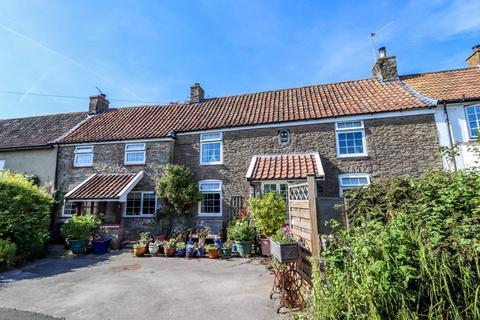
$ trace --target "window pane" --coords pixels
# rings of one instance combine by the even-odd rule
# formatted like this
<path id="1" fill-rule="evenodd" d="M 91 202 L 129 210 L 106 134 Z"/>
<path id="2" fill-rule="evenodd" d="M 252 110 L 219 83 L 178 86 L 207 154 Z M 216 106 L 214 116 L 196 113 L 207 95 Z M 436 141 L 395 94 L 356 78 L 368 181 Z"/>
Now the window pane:
<path id="1" fill-rule="evenodd" d="M 75 157 L 75 164 L 80 165 L 87 165 L 92 163 L 93 154 L 76 154 Z"/>
<path id="2" fill-rule="evenodd" d="M 469 127 L 470 129 L 470 137 L 473 138 L 477 137 L 479 128 L 480 128 L 480 106 L 472 106 L 466 108 Z"/>
<path id="3" fill-rule="evenodd" d="M 127 144 L 126 146 L 126 150 L 141 150 L 141 151 L 145 150 L 145 144 Z"/>
<path id="4" fill-rule="evenodd" d="M 351 176 L 353 177 L 345 177 L 341 178 L 341 185 L 344 186 L 358 186 L 367 185 L 368 183 L 368 178 L 366 177 L 357 177 Z"/>
<path id="5" fill-rule="evenodd" d="M 126 213 L 128 215 L 140 215 L 141 211 L 142 198 L 142 194 L 137 192 L 132 192 L 127 195 Z"/>
<path id="6" fill-rule="evenodd" d="M 201 141 L 221 140 L 222 136 L 222 134 L 220 133 L 210 133 L 206 134 L 202 134 L 201 137 Z"/>
<path id="7" fill-rule="evenodd" d="M 362 128 L 362 122 L 360 121 L 354 121 L 352 122 L 347 122 L 337 123 L 337 129 L 347 129 L 358 128 Z"/>
<path id="8" fill-rule="evenodd" d="M 217 191 L 221 190 L 221 183 L 217 182 L 208 182 L 204 183 L 201 183 L 200 186 L 200 191 Z"/>
<path id="9" fill-rule="evenodd" d="M 154 193 L 144 193 L 143 196 L 143 210 L 142 214 L 147 215 L 151 215 L 155 214 L 155 201 L 156 197 Z"/>
<path id="10" fill-rule="evenodd" d="M 221 212 L 220 207 L 221 209 L 220 193 L 204 193 L 203 195 L 203 199 L 201 203 L 201 213 L 218 214 L 222 213 Z"/>
<path id="11" fill-rule="evenodd" d="M 74 153 L 89 153 L 93 152 L 93 147 L 89 146 L 85 147 L 76 147 Z"/>
<path id="12" fill-rule="evenodd" d="M 145 160 L 145 155 L 143 151 L 141 152 L 127 152 L 126 155 L 126 162 L 142 162 L 142 164 Z"/>
<path id="13" fill-rule="evenodd" d="M 349 154 L 359 154 L 364 153 L 363 136 L 363 131 L 356 131 L 354 132 L 338 133 L 339 153 L 340 155 Z"/>
<path id="14" fill-rule="evenodd" d="M 5 165 L 5 160 L 0 160 L 0 170 L 3 170 Z"/>
<path id="15" fill-rule="evenodd" d="M 214 143 L 203 143 L 201 147 L 202 151 L 201 157 L 202 163 L 209 163 L 220 162 L 221 158 L 221 144 L 220 142 L 216 142 Z"/>

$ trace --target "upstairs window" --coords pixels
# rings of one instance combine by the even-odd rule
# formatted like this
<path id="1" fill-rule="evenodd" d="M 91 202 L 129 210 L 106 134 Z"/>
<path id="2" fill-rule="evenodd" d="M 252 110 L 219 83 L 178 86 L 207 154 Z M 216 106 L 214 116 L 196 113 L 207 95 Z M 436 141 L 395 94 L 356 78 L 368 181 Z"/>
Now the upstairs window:
<path id="1" fill-rule="evenodd" d="M 367 155 L 366 146 L 365 133 L 363 121 L 353 121 L 347 122 L 336 123 L 336 135 L 337 153 L 338 157 L 352 157 L 365 156 Z"/>
<path id="2" fill-rule="evenodd" d="M 157 205 L 156 194 L 152 191 L 148 191 L 146 192 L 130 192 L 127 197 L 127 201 L 125 207 L 125 216 L 131 217 L 152 216 L 154 215 L 156 210 Z"/>
<path id="3" fill-rule="evenodd" d="M 340 194 L 340 196 L 343 196 L 346 191 L 356 188 L 360 187 L 367 186 L 370 184 L 370 176 L 367 174 L 344 174 L 339 176 Z"/>
<path id="4" fill-rule="evenodd" d="M 5 160 L 0 160 L 0 170 L 3 170 L 5 165 Z"/>
<path id="5" fill-rule="evenodd" d="M 476 106 L 472 106 L 466 107 L 466 111 L 468 124 L 470 138 L 472 139 L 476 139 L 478 135 L 478 132 L 480 128 L 480 105 L 474 105 Z"/>
<path id="6" fill-rule="evenodd" d="M 199 203 L 199 207 L 198 216 L 222 216 L 222 185 L 221 181 L 213 180 L 207 180 L 199 182 L 199 190 L 203 195 L 203 199 Z"/>
<path id="7" fill-rule="evenodd" d="M 208 133 L 200 135 L 200 161 L 201 165 L 206 165 L 221 164 L 223 161 L 223 152 L 222 133 Z"/>
<path id="8" fill-rule="evenodd" d="M 146 153 L 145 150 L 146 148 L 145 143 L 136 143 L 134 144 L 126 144 L 125 147 L 125 164 L 145 164 Z"/>
<path id="9" fill-rule="evenodd" d="M 93 164 L 93 146 L 80 146 L 75 148 L 74 155 L 74 167 L 85 167 L 92 166 Z"/>

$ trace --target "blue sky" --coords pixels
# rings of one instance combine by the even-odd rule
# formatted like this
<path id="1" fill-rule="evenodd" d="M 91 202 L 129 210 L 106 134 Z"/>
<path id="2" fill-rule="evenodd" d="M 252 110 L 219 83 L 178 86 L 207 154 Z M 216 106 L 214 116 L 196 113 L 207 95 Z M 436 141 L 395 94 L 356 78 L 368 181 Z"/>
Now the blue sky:
<path id="1" fill-rule="evenodd" d="M 190 85 L 197 81 L 202 84 L 208 97 L 213 97 L 363 78 L 369 77 L 373 58 L 369 34 L 392 21 L 390 26 L 377 34 L 375 47 L 386 46 L 388 53 L 396 55 L 400 73 L 404 74 L 464 67 L 472 46 L 480 42 L 480 1 L 299 1 L 185 0 L 165 1 L 70 1 L 52 0 L 46 1 L 0 0 L 0 90 L 86 97 L 82 99 L 52 98 L 24 95 L 0 94 L 0 118 L 6 118 L 86 110 L 89 96 L 96 93 L 96 86 L 106 93 L 116 107 L 141 104 L 137 102 L 113 101 L 119 99 L 164 103 L 187 100 Z"/>

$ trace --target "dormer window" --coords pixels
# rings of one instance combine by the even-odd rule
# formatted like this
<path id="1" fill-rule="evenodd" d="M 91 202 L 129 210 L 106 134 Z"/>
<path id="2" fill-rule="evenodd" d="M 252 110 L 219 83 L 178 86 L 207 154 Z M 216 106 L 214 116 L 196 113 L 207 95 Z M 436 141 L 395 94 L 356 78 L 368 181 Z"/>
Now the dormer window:
<path id="1" fill-rule="evenodd" d="M 93 146 L 79 146 L 75 148 L 74 153 L 74 167 L 88 167 L 93 165 Z"/>
<path id="2" fill-rule="evenodd" d="M 335 124 L 336 133 L 337 153 L 338 157 L 350 157 L 367 156 L 365 133 L 363 121 L 351 121 L 349 122 L 341 122 Z"/>
<path id="3" fill-rule="evenodd" d="M 200 165 L 206 165 L 223 164 L 223 148 L 222 135 L 221 131 L 216 133 L 206 133 L 200 135 Z"/>
<path id="4" fill-rule="evenodd" d="M 145 164 L 146 152 L 146 148 L 145 143 L 133 143 L 131 144 L 126 144 L 125 147 L 125 164 L 132 165 Z"/>

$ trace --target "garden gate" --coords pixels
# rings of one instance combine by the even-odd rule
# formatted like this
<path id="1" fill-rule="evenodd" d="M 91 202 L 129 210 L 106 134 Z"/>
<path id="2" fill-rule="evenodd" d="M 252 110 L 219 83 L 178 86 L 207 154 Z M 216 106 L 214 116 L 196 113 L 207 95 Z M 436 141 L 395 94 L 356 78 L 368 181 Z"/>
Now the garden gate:
<path id="1" fill-rule="evenodd" d="M 321 248 L 320 235 L 326 235 L 331 231 L 326 222 L 332 219 L 339 221 L 342 225 L 346 225 L 346 221 L 343 208 L 343 198 L 337 197 L 318 197 L 315 176 L 308 174 L 306 183 L 296 184 L 289 186 L 289 224 L 293 239 L 300 243 L 300 260 L 297 264 L 298 271 L 307 285 L 311 285 L 311 278 L 312 266 L 310 261 L 310 257 L 316 257 L 318 262 Z"/>

